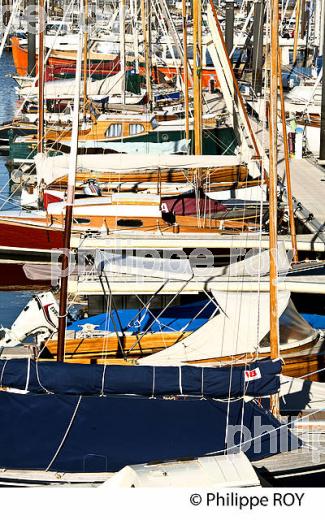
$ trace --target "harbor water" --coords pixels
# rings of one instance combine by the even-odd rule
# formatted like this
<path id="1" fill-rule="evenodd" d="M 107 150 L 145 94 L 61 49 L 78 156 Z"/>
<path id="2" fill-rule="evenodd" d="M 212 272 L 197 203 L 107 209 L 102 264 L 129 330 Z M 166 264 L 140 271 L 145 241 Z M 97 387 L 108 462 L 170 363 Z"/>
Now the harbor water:
<path id="1" fill-rule="evenodd" d="M 14 116 L 17 106 L 17 100 L 15 88 L 15 80 L 9 76 L 15 72 L 11 53 L 5 51 L 1 59 L 0 76 L 0 124 L 11 120 Z M 0 324 L 6 327 L 10 326 L 16 317 L 18 311 L 20 311 L 30 298 L 30 293 L 26 291 L 20 292 L 8 292 L 0 291 L 0 305 L 1 309 Z M 19 197 L 18 191 L 12 193 L 10 190 L 9 175 L 6 166 L 6 157 L 0 155 L 0 209 L 17 207 L 16 201 Z M 9 196 L 11 202 L 6 202 Z"/>

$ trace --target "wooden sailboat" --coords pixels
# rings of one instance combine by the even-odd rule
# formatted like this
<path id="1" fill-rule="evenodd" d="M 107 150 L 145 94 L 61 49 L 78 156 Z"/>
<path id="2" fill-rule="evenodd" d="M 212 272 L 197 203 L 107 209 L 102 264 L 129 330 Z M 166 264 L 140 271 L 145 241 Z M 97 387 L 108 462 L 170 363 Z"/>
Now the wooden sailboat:
<path id="1" fill-rule="evenodd" d="M 243 366 L 205 367 L 182 366 L 183 360 L 171 366 L 167 348 L 167 364 L 152 362 L 157 354 L 140 364 L 151 366 L 110 367 L 71 365 L 64 363 L 41 363 L 30 360 L 1 361 L 0 413 L 7 427 L 0 430 L 0 465 L 6 472 L 19 469 L 44 470 L 46 480 L 49 471 L 78 473 L 88 471 L 110 473 L 118 471 L 125 465 L 147 463 L 153 460 L 167 460 L 197 457 L 242 448 L 242 441 L 234 445 L 228 435 L 228 425 L 240 426 L 240 434 L 247 428 L 252 430 L 257 418 L 267 432 L 271 429 L 276 436 L 278 452 L 281 423 L 254 401 L 244 399 L 243 396 L 257 398 L 276 395 L 279 389 L 280 360 L 256 360 L 251 364 L 247 364 L 244 350 L 241 360 Z M 74 174 L 76 169 L 79 88 L 77 85 L 71 160 L 69 174 L 64 236 L 66 253 L 70 253 L 70 238 L 73 216 Z M 69 263 L 69 254 L 65 254 L 62 266 L 57 360 L 65 360 L 65 331 L 67 307 L 67 276 L 65 272 Z M 247 450 L 247 454 L 252 460 L 270 455 L 270 448 L 264 442 L 257 455 L 254 445 Z M 286 301 L 286 296 L 274 308 L 272 300 L 269 306 L 273 322 L 278 308 Z M 194 340 L 187 363 L 197 359 L 198 351 Z M 78 54 L 76 78 L 80 82 L 81 62 L 81 45 Z M 153 441 L 149 443 L 143 434 L 149 427 Z M 214 349 L 214 341 L 220 339 L 209 334 L 210 350 Z M 181 354 L 187 349 L 179 342 L 176 350 Z M 234 338 L 238 332 L 231 322 L 229 326 Z M 289 432 L 288 438 L 291 447 L 295 439 Z M 23 390 L 23 392 L 8 392 L 8 388 Z M 20 442 L 21 431 L 24 431 L 24 444 Z M 172 441 L 166 443 L 166 438 L 170 438 L 172 431 Z M 251 306 L 257 304 L 250 298 Z M 190 336 L 183 341 L 191 341 Z"/>

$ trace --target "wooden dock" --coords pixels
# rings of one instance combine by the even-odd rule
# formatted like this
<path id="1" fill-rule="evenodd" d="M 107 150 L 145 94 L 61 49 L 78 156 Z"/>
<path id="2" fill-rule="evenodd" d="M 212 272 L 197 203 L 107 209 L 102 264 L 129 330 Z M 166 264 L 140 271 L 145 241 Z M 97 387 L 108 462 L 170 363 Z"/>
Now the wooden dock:
<path id="1" fill-rule="evenodd" d="M 324 411 L 309 413 L 311 412 L 302 412 L 301 420 L 296 423 L 292 429 L 292 433 L 298 436 L 303 443 L 302 447 L 291 451 L 286 451 L 253 463 L 254 466 L 260 476 L 273 486 L 278 487 L 301 486 L 314 487 L 323 486 L 325 474 L 325 420 Z M 290 415 L 286 420 L 291 420 Z"/>
<path id="2" fill-rule="evenodd" d="M 290 161 L 292 183 L 293 201 L 296 214 L 300 221 L 304 223 L 309 230 L 313 235 L 312 240 L 325 242 L 325 170 L 318 164 L 317 159 L 311 156 L 300 160 L 293 158 Z M 250 118 L 255 135 L 261 142 L 268 143 L 268 131 L 263 126 L 263 106 L 258 120 L 252 116 Z M 282 179 L 282 185 L 285 189 L 285 169 L 283 143 L 281 125 L 278 126 L 280 136 L 278 150 L 278 174 L 280 179 Z M 256 115 L 258 115 L 258 103 L 247 103 L 253 106 Z"/>

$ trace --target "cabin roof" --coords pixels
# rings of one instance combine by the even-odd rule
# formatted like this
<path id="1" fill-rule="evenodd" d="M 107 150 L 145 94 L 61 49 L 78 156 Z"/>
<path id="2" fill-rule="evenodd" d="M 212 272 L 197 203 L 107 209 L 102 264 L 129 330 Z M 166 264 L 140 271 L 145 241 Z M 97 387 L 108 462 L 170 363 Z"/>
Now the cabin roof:
<path id="1" fill-rule="evenodd" d="M 155 118 L 155 114 L 103 114 L 98 117 L 97 121 L 121 121 L 148 122 L 153 121 L 151 120 Z"/>

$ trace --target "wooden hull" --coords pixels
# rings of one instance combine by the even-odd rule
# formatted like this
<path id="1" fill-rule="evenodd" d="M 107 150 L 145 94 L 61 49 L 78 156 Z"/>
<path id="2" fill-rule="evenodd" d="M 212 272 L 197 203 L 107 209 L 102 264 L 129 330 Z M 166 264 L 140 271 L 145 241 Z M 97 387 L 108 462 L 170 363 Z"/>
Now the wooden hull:
<path id="1" fill-rule="evenodd" d="M 88 216 L 87 205 L 83 215 L 74 216 L 75 223 L 71 231 L 76 234 L 91 230 L 97 232 L 105 227 L 108 235 L 113 231 L 117 237 L 118 231 L 135 233 L 141 231 L 168 233 L 195 233 L 199 235 L 212 232 L 223 233 L 227 232 L 238 233 L 249 230 L 255 230 L 259 227 L 258 216 L 253 215 L 247 219 L 237 220 L 225 219 L 221 220 L 206 217 L 201 225 L 196 216 L 176 216 L 176 223 L 167 222 L 161 218 L 149 217 L 137 217 L 95 216 Z M 47 218 L 24 218 L 14 217 L 0 219 L 0 252 L 8 250 L 17 254 L 24 251 L 32 251 L 49 252 L 53 249 L 63 248 L 63 230 L 64 219 L 63 215 L 51 215 Z M 95 200 L 93 206 L 97 206 Z"/>
<path id="2" fill-rule="evenodd" d="M 290 348 L 283 346 L 281 349 L 280 354 L 283 361 L 282 373 L 287 376 L 294 377 L 304 377 L 304 379 L 311 381 L 325 382 L 325 343 L 319 341 L 319 335 L 307 343 L 298 347 Z M 251 362 L 256 358 L 255 353 L 250 354 L 204 360 L 198 360 L 192 363 L 199 364 L 209 364 L 213 365 L 217 363 L 232 363 L 240 365 Z M 267 358 L 270 354 L 263 353 L 258 359 Z"/>

